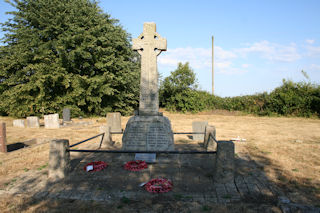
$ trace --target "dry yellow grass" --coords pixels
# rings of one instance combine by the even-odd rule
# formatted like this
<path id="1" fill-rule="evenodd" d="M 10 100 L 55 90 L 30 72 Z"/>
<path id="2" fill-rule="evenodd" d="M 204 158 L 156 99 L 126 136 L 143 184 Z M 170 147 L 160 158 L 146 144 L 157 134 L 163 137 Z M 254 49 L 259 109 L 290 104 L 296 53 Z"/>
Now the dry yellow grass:
<path id="1" fill-rule="evenodd" d="M 251 158 L 259 165 L 271 181 L 276 183 L 293 195 L 299 197 L 299 201 L 307 200 L 314 204 L 319 204 L 315 201 L 320 199 L 320 119 L 295 118 L 277 117 L 259 117 L 247 115 L 239 115 L 227 113 L 217 113 L 181 114 L 164 112 L 164 114 L 171 120 L 172 126 L 174 131 L 192 131 L 192 121 L 199 120 L 206 120 L 217 128 L 217 140 L 227 140 L 239 136 L 246 139 L 248 142 L 236 142 L 236 152 L 241 153 L 249 153 Z M 92 121 L 93 124 L 86 126 L 68 127 L 55 130 L 20 128 L 12 127 L 12 118 L 2 117 L 0 119 L 7 123 L 7 138 L 8 144 L 25 141 L 35 138 L 68 138 L 71 144 L 99 133 L 99 126 L 106 122 L 106 118 L 100 118 L 82 119 L 82 121 Z M 48 160 L 48 144 L 43 144 L 19 150 L 5 154 L 0 153 L 0 185 L 3 185 L 11 179 L 27 170 L 36 169 L 46 164 Z M 129 117 L 122 117 L 122 128 L 124 129 L 127 121 Z M 120 144 L 122 135 L 115 135 L 113 139 Z M 185 136 L 175 136 L 175 140 L 185 139 Z M 87 143 L 98 142 L 100 139 L 96 139 Z M 75 123 L 80 120 L 74 119 Z"/>

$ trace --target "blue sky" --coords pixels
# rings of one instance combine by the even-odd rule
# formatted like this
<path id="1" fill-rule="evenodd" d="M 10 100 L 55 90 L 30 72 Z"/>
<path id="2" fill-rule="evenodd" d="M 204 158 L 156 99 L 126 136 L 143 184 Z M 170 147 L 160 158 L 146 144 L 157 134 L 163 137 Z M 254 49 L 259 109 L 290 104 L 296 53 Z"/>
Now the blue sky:
<path id="1" fill-rule="evenodd" d="M 215 94 L 221 96 L 234 96 L 250 94 L 266 91 L 270 92 L 276 87 L 282 85 L 282 79 L 289 79 L 295 81 L 308 81 L 301 73 L 303 69 L 309 76 L 312 83 L 320 83 L 320 1 L 315 0 L 301 1 L 294 0 L 286 1 L 264 1 L 260 0 L 250 1 L 244 0 L 240 1 L 188 0 L 166 0 L 156 1 L 141 0 L 137 1 L 121 0 L 101 0 L 99 4 L 103 11 L 109 13 L 114 18 L 119 19 L 121 25 L 135 38 L 142 32 L 144 22 L 155 22 L 157 26 L 157 32 L 167 39 L 167 51 L 162 53 L 158 58 L 158 71 L 165 77 L 169 75 L 171 71 L 175 70 L 178 62 L 189 62 L 197 76 L 200 88 L 211 92 L 211 36 L 215 37 Z M 8 18 L 4 13 L 12 9 L 2 0 L 0 6 L 0 23 Z"/>

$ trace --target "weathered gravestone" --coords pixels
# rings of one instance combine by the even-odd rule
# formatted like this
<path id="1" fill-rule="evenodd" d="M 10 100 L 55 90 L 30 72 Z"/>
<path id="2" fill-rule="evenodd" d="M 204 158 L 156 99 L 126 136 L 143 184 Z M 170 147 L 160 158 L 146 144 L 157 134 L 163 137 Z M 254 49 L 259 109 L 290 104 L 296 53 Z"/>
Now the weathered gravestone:
<path id="1" fill-rule="evenodd" d="M 208 121 L 194 121 L 193 120 L 192 125 L 193 132 L 199 133 L 203 133 L 205 132 L 205 128 L 208 124 Z M 203 141 L 204 139 L 204 134 L 193 134 L 193 140 L 198 140 Z"/>
<path id="2" fill-rule="evenodd" d="M 121 123 L 121 114 L 118 112 L 114 112 L 116 113 L 108 113 L 107 116 L 107 127 L 108 125 L 111 129 L 111 132 L 122 132 Z"/>
<path id="3" fill-rule="evenodd" d="M 104 133 L 102 142 L 101 143 L 101 148 L 109 148 L 113 146 L 112 135 L 110 132 L 111 132 L 111 127 L 107 126 L 103 126 L 105 125 L 101 126 L 100 127 L 100 133 Z"/>
<path id="4" fill-rule="evenodd" d="M 18 120 L 13 120 L 13 126 L 16 127 L 25 127 L 25 120 L 21 119 L 16 119 Z"/>
<path id="5" fill-rule="evenodd" d="M 70 110 L 69 108 L 64 108 L 63 111 L 63 122 L 70 122 L 71 121 Z"/>
<path id="6" fill-rule="evenodd" d="M 235 147 L 233 142 L 231 141 L 218 141 L 217 146 L 217 153 L 215 165 L 214 181 L 220 183 L 233 183 L 234 181 L 234 171 L 235 167 L 234 163 L 235 159 L 234 160 L 235 152 Z"/>
<path id="7" fill-rule="evenodd" d="M 52 181 L 56 181 L 65 178 L 69 172 L 71 168 L 70 165 L 70 152 L 66 151 L 69 147 L 69 141 L 65 139 L 55 139 L 50 142 L 49 164 L 48 169 L 48 178 Z"/>
<path id="8" fill-rule="evenodd" d="M 4 152 L 5 153 L 7 152 L 6 137 L 6 124 L 4 123 L 0 123 L 0 152 Z"/>
<path id="9" fill-rule="evenodd" d="M 59 114 L 50 114 L 48 115 L 44 115 L 44 120 L 45 128 L 50 129 L 56 129 L 60 127 L 59 120 Z"/>
<path id="10" fill-rule="evenodd" d="M 208 126 L 205 127 L 204 144 L 203 143 L 204 147 L 207 151 L 216 151 L 217 149 L 216 131 L 216 128 L 213 126 L 206 125 Z"/>
<path id="11" fill-rule="evenodd" d="M 140 91 L 139 109 L 138 114 L 130 118 L 126 126 L 123 136 L 123 149 L 126 150 L 153 151 L 165 151 L 174 150 L 174 143 L 170 120 L 158 112 L 159 108 L 158 91 L 157 57 L 161 52 L 166 50 L 167 43 L 165 38 L 162 38 L 156 31 L 156 23 L 144 23 L 143 28 L 143 33 L 137 38 L 133 40 L 133 49 L 138 51 L 141 56 L 141 68 Z"/>
<path id="12" fill-rule="evenodd" d="M 27 122 L 27 127 L 32 128 L 38 128 L 40 127 L 39 118 L 36 116 L 31 116 L 26 118 Z"/>

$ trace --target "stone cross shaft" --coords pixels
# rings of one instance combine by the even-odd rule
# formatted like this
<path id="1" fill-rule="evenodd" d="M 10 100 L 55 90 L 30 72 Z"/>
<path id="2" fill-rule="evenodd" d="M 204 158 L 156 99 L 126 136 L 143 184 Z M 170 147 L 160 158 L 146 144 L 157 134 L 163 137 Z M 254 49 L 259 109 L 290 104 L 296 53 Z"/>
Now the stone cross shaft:
<path id="1" fill-rule="evenodd" d="M 141 56 L 141 69 L 140 92 L 139 111 L 139 115 L 158 115 L 159 106 L 158 87 L 157 57 L 162 51 L 166 51 L 167 43 L 166 39 L 161 37 L 156 31 L 156 23 L 148 22 L 143 24 L 143 33 L 137 38 L 133 40 L 133 49 L 138 51 Z"/>

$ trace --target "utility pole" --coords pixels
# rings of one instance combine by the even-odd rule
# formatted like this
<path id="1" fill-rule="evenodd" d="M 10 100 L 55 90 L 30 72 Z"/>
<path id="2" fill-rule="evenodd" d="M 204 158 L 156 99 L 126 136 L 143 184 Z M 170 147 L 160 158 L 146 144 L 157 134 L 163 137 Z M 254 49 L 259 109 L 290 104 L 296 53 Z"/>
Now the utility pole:
<path id="1" fill-rule="evenodd" d="M 214 36 L 212 36 L 212 93 L 214 96 Z"/>

